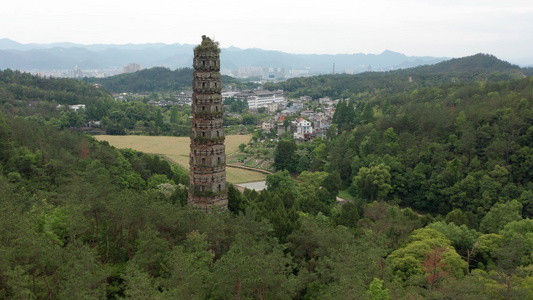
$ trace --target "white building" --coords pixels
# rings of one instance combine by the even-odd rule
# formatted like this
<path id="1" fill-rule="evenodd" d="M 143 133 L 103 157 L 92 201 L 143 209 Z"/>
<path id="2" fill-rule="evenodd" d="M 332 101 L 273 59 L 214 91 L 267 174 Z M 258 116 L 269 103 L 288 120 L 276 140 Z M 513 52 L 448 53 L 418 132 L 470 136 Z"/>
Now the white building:
<path id="1" fill-rule="evenodd" d="M 311 125 L 311 122 L 306 120 L 302 118 L 300 118 L 296 120 L 296 131 L 293 136 L 297 139 L 303 139 L 307 136 L 313 133 L 313 129 Z"/>
<path id="2" fill-rule="evenodd" d="M 86 110 L 84 109 L 86 109 L 86 105 L 84 104 L 77 104 L 75 105 L 69 105 L 69 109 L 74 111 L 78 111 L 80 109 Z"/>
<path id="3" fill-rule="evenodd" d="M 267 131 L 270 132 L 272 128 L 272 121 L 270 120 L 268 121 L 266 121 L 262 123 L 261 127 L 263 131 Z"/>
<path id="4" fill-rule="evenodd" d="M 275 103 L 282 103 L 286 101 L 283 95 L 283 91 L 256 90 L 253 91 L 244 91 L 235 95 L 235 97 L 243 100 L 245 99 L 247 100 L 249 109 L 256 109 L 262 107 L 267 107 L 274 102 Z"/>
<path id="5" fill-rule="evenodd" d="M 234 97 L 235 95 L 239 93 L 237 90 L 233 90 L 230 85 L 230 87 L 228 88 L 223 88 L 221 94 L 223 99 Z"/>
<path id="6" fill-rule="evenodd" d="M 193 91 L 191 90 L 184 90 L 177 95 L 178 103 L 182 104 L 191 105 L 192 105 L 192 97 Z"/>

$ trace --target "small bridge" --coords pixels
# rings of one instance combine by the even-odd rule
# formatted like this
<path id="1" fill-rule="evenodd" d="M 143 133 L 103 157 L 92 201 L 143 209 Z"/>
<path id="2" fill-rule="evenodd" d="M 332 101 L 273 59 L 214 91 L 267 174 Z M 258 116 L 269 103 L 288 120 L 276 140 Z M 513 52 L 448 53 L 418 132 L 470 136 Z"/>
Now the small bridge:
<path id="1" fill-rule="evenodd" d="M 269 174 L 273 174 L 270 171 L 261 169 L 253 168 L 235 164 L 226 164 L 226 167 L 237 168 L 252 171 L 261 173 L 269 175 Z M 165 155 L 161 154 L 150 153 L 146 153 L 146 154 L 155 155 L 159 156 L 160 158 L 164 159 L 173 164 L 177 165 L 181 167 L 178 163 L 173 160 Z"/>

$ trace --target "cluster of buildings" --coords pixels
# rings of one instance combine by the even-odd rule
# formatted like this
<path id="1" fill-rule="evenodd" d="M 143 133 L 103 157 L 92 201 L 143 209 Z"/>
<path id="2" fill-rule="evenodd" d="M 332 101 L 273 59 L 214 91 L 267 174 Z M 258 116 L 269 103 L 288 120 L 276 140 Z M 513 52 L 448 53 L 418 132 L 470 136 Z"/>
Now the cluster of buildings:
<path id="1" fill-rule="evenodd" d="M 273 117 L 260 125 L 263 132 L 270 132 L 275 127 L 278 137 L 287 131 L 293 132 L 294 138 L 300 141 L 308 141 L 318 137 L 325 137 L 327 131 L 332 123 L 333 115 L 335 111 L 335 107 L 339 100 L 332 100 L 328 97 L 317 99 L 321 110 L 317 111 L 305 109 L 312 100 L 310 96 L 303 96 L 298 99 L 289 101 L 285 97 L 283 91 L 279 90 L 275 91 L 263 90 L 246 90 L 238 91 L 229 87 L 222 89 L 221 95 L 223 99 L 231 97 L 242 100 L 246 100 L 250 111 L 256 111 L 260 108 L 266 108 L 265 112 L 270 113 Z M 193 90 L 185 90 L 174 96 L 176 101 L 158 100 L 149 101 L 148 104 L 156 106 L 187 105 L 191 105 L 193 97 Z M 284 122 L 290 119 L 290 122 Z"/>
<path id="2" fill-rule="evenodd" d="M 101 78 L 115 75 L 119 73 L 116 69 L 94 70 L 84 70 L 76 66 L 72 69 L 54 70 L 41 71 L 43 70 L 37 71 L 28 71 L 32 74 L 44 78 L 75 78 L 80 79 L 86 77 L 96 77 Z"/>
<path id="3" fill-rule="evenodd" d="M 274 105 L 274 106 L 285 103 L 286 101 L 282 90 L 275 91 L 263 90 L 248 90 L 233 94 L 235 98 L 243 100 L 247 100 L 249 109 L 254 110 L 263 107 L 269 107 L 269 105 Z M 274 111 L 278 109 L 276 108 Z"/>
<path id="4" fill-rule="evenodd" d="M 149 104 L 153 106 L 162 106 L 160 107 L 166 106 L 181 105 L 179 106 L 187 105 L 191 106 L 191 101 L 183 100 L 178 99 L 178 101 L 176 101 L 161 99 L 163 100 L 151 100 L 146 103 Z"/>
<path id="5" fill-rule="evenodd" d="M 294 77 L 309 76 L 310 74 L 309 70 L 301 69 L 291 69 L 286 71 L 285 68 L 279 67 L 270 67 L 248 66 L 243 66 L 235 70 L 222 70 L 222 74 L 231 76 L 235 78 L 247 78 L 254 77 L 259 78 L 262 82 L 273 81 L 282 81 Z"/>
<path id="6" fill-rule="evenodd" d="M 31 74 L 46 78 L 52 77 L 57 78 L 75 78 L 80 79 L 85 77 L 89 77 L 104 78 L 109 76 L 113 76 L 124 73 L 131 73 L 143 70 L 143 66 L 140 64 L 134 63 L 130 63 L 127 65 L 122 66 L 122 69 L 118 68 L 92 69 L 83 69 L 77 65 L 72 69 L 52 70 L 42 71 L 44 70 L 36 71 L 30 71 Z"/>
<path id="7" fill-rule="evenodd" d="M 308 141 L 318 137 L 325 137 L 327 131 L 332 123 L 333 116 L 335 112 L 335 107 L 339 100 L 333 101 L 327 97 L 319 99 L 319 103 L 321 104 L 321 108 L 319 112 L 312 110 L 304 110 L 304 105 L 312 100 L 309 96 L 304 96 L 297 100 L 290 102 L 292 104 L 275 114 L 273 118 L 262 123 L 260 128 L 265 132 L 270 132 L 274 127 L 277 131 L 278 137 L 288 131 L 292 132 L 296 140 L 303 141 Z"/>
<path id="8" fill-rule="evenodd" d="M 226 88 L 223 88 L 221 94 L 223 99 L 234 97 L 241 100 L 247 100 L 249 109 L 253 111 L 259 108 L 264 107 L 268 108 L 272 112 L 277 110 L 279 105 L 283 105 L 286 101 L 282 90 L 275 91 L 263 90 L 247 90 L 239 91 L 235 90 L 230 87 Z M 174 96 L 177 101 L 160 100 L 156 101 L 150 101 L 147 103 L 156 106 L 186 105 L 191 105 L 193 97 L 192 98 L 193 90 L 185 90 Z"/>
<path id="9" fill-rule="evenodd" d="M 133 73 L 142 70 L 143 68 L 141 64 L 134 63 L 130 63 L 127 65 L 123 66 L 122 71 L 122 73 Z"/>

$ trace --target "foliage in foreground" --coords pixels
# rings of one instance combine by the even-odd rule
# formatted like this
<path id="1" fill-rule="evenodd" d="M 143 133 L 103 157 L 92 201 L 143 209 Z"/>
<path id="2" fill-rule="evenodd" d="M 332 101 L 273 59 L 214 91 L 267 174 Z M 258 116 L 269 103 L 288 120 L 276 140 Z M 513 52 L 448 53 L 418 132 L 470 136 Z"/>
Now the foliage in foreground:
<path id="1" fill-rule="evenodd" d="M 484 233 L 446 221 L 432 223 L 432 218 L 384 202 L 335 204 L 329 189 L 338 189 L 341 179 L 324 172 L 303 172 L 298 183 L 285 172 L 274 173 L 267 178 L 268 189 L 259 194 L 248 190 L 243 194 L 229 186 L 230 211 L 208 214 L 183 206 L 187 191 L 175 183 L 183 181 L 183 174 L 162 161 L 130 150 L 120 151 L 79 134 L 35 125 L 21 119 L 0 115 L 0 242 L 0 267 L 1 293 L 4 298 L 76 298 L 99 299 L 227 298 L 326 299 L 332 298 L 377 299 L 416 297 L 469 297 L 473 295 L 531 296 L 531 237 L 533 222 L 522 218 L 520 204 L 493 207 L 480 224 L 496 216 L 507 222 Z"/>

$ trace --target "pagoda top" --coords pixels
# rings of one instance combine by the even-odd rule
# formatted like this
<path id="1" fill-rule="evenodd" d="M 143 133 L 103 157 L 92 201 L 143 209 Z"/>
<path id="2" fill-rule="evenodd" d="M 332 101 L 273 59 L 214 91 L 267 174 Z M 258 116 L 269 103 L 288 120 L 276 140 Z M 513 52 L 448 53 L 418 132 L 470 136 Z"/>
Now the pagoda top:
<path id="1" fill-rule="evenodd" d="M 205 35 L 203 35 L 201 44 L 195 47 L 194 50 L 195 55 L 199 52 L 211 52 L 220 53 L 219 43 L 213 40 Z"/>

